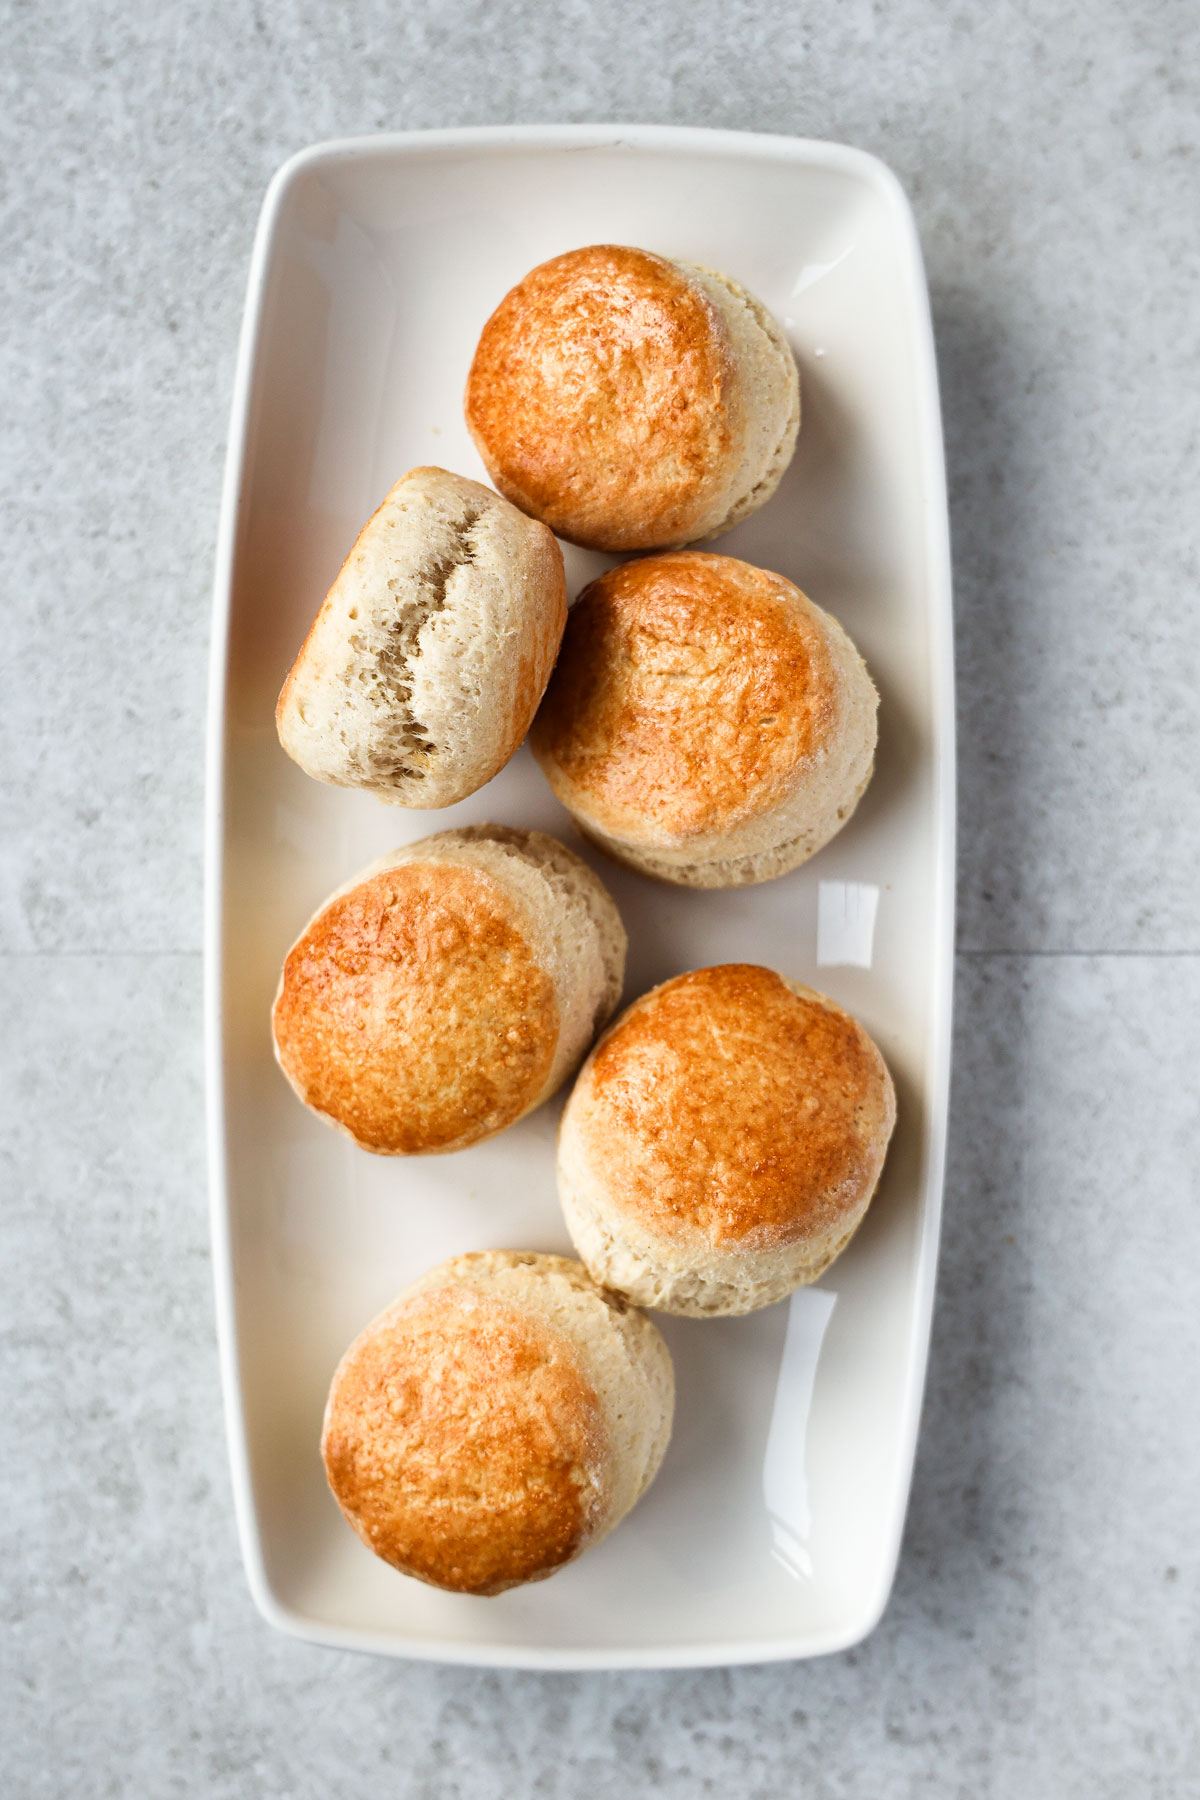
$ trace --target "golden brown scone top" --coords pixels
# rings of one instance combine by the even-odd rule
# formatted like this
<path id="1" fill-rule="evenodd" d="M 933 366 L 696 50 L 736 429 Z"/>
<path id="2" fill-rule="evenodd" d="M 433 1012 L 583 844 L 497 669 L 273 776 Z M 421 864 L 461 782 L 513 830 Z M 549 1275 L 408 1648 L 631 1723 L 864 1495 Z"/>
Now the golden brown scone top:
<path id="1" fill-rule="evenodd" d="M 370 877 L 324 907 L 289 953 L 272 1019 L 280 1063 L 304 1100 L 373 1151 L 408 1154 L 466 1146 L 514 1121 L 533 1102 L 548 1078 L 557 1043 L 559 1012 L 552 979 L 536 962 L 509 898 L 490 876 L 470 867 L 408 862 Z"/>
<path id="2" fill-rule="evenodd" d="M 531 746 L 559 800 L 601 831 L 637 839 L 650 827 L 668 838 L 686 840 L 772 809 L 785 797 L 834 724 L 839 683 L 818 614 L 787 579 L 728 556 L 689 551 L 644 558 L 616 567 L 586 587 L 570 613 L 559 659 L 531 733 Z"/>
<path id="3" fill-rule="evenodd" d="M 687 541 L 710 494 L 697 489 L 722 468 L 744 428 L 727 329 L 706 294 L 669 261 L 640 249 L 603 245 L 571 251 L 537 267 L 504 298 L 485 326 L 468 377 L 465 405 L 468 426 L 496 487 L 510 500 L 570 541 L 613 551 Z"/>
<path id="4" fill-rule="evenodd" d="M 731 964 L 701 969 L 670 980 L 633 1004 L 597 1046 L 572 1099 L 581 1143 L 604 1188 L 607 1204 L 681 1246 L 697 1242 L 719 1250 L 776 1248 L 834 1228 L 876 1184 L 894 1120 L 894 1094 L 886 1066 L 868 1034 L 834 1003 L 758 965 Z"/>
<path id="5" fill-rule="evenodd" d="M 353 1344 L 334 1378 L 322 1446 L 329 1484 L 352 1526 L 375 1553 L 406 1574 L 447 1589 L 484 1596 L 549 1573 L 576 1555 L 604 1512 L 605 1429 L 599 1402 L 568 1339 L 512 1302 L 450 1281 L 401 1300 Z"/>

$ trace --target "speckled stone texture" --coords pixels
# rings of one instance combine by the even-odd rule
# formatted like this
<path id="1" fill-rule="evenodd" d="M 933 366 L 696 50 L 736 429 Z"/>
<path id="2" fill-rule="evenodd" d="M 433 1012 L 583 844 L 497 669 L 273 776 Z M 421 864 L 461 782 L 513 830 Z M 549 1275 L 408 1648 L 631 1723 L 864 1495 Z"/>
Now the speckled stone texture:
<path id="1" fill-rule="evenodd" d="M 1197 1162 L 1200 1019 L 1196 389 L 1200 82 L 1192 1 L 1019 4 L 570 0 L 534 4 L 86 4 L 4 6 L 0 71 L 4 653 L 0 661 L 0 1055 L 4 1244 L 0 1262 L 3 1791 L 14 1796 L 296 1797 L 366 1792 L 426 1800 L 663 1796 L 833 1800 L 1175 1800 L 1200 1794 Z M 956 557 L 962 779 L 959 1004 L 945 1250 L 926 1415 L 900 1580 L 884 1623 L 861 1649 L 820 1663 L 702 1674 L 540 1677 L 407 1666 L 308 1649 L 272 1633 L 252 1612 L 236 1555 L 220 1416 L 206 1242 L 199 1031 L 201 747 L 209 585 L 229 392 L 253 224 L 269 174 L 303 143 L 380 128 L 612 117 L 839 137 L 883 155 L 912 194 L 927 255 L 941 356 Z"/>

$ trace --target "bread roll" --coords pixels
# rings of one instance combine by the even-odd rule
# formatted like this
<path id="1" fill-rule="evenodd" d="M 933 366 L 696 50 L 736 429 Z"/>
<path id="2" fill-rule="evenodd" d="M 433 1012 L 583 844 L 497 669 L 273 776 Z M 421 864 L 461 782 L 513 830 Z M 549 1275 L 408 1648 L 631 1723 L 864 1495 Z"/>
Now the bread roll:
<path id="1" fill-rule="evenodd" d="M 895 1118 L 894 1090 L 887 1068 L 867 1032 L 831 1000 L 757 965 L 725 965 L 679 975 L 636 1001 L 602 1038 L 584 1065 L 563 1114 L 558 1161 L 559 1192 L 572 1240 L 594 1279 L 641 1305 L 695 1317 L 746 1313 L 771 1303 L 819 1277 L 848 1244 L 876 1189 Z"/>
<path id="2" fill-rule="evenodd" d="M 385 856 L 336 892 L 310 922 L 287 956 L 273 1010 L 274 1043 L 279 1063 L 300 1100 L 367 1150 L 394 1156 L 456 1150 L 494 1135 L 546 1100 L 572 1069 L 620 997 L 627 940 L 615 906 L 603 886 L 580 859 L 543 833 L 482 825 L 438 834 Z"/>
<path id="3" fill-rule="evenodd" d="M 551 532 L 478 483 L 438 468 L 417 468 L 400 478 L 359 535 L 311 628 L 280 694 L 275 718 L 282 748 L 311 776 L 326 783 L 368 789 L 386 802 L 416 808 L 446 807 L 476 791 L 506 764 L 524 737 L 554 663 L 567 613 L 562 554 Z"/>
<path id="4" fill-rule="evenodd" d="M 733 279 L 714 270 L 627 247 L 600 244 L 563 254 L 535 268 L 502 301 L 483 329 L 469 375 L 465 401 L 466 421 L 493 482 L 517 506 L 574 543 L 609 552 L 666 547 L 705 540 L 731 528 L 770 498 L 794 452 L 800 417 L 799 377 L 788 343 L 767 308 Z"/>
<path id="5" fill-rule="evenodd" d="M 671 1431 L 674 1375 L 667 1347 L 650 1320 L 593 1284 L 579 1263 L 556 1256 L 494 1251 L 456 1257 L 412 1284 L 349 1348 L 333 1378 L 321 1445 L 329 1484 L 347 1520 L 371 1550 L 401 1572 L 454 1592 L 488 1596 L 548 1576 L 607 1534 L 641 1497 L 659 1468 Z"/>
<path id="6" fill-rule="evenodd" d="M 614 568 L 586 588 L 572 610 L 558 663 L 530 736 L 531 747 L 554 792 L 587 835 L 619 861 L 664 881 L 705 889 L 762 882 L 797 867 L 824 845 L 848 820 L 871 776 L 876 740 L 877 695 L 858 652 L 840 625 L 785 578 L 711 552 L 685 552 L 641 559 Z"/>

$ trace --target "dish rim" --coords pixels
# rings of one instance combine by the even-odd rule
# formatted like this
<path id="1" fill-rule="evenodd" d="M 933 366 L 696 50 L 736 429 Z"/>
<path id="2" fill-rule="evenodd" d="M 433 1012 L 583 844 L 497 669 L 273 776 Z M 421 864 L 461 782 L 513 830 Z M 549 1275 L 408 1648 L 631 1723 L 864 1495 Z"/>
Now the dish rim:
<path id="1" fill-rule="evenodd" d="M 226 1441 L 238 1538 L 251 1596 L 266 1622 L 302 1641 L 441 1664 L 557 1671 L 699 1668 L 803 1660 L 848 1649 L 868 1636 L 881 1619 L 894 1585 L 911 1491 L 930 1346 L 942 1211 L 948 1119 L 955 931 L 956 750 L 951 559 L 941 411 L 928 287 L 916 224 L 906 192 L 892 170 L 871 152 L 825 140 L 700 127 L 623 123 L 548 123 L 390 132 L 327 140 L 305 147 L 284 160 L 267 187 L 256 228 L 236 359 L 216 544 L 206 717 L 204 952 L 206 1139 L 215 1308 Z M 932 770 L 935 857 L 929 1034 L 928 1147 L 925 1162 L 925 1205 L 916 1259 L 910 1367 L 902 1417 L 904 1500 L 896 1509 L 875 1593 L 859 1619 L 842 1630 L 745 1642 L 695 1642 L 587 1650 L 444 1641 L 309 1620 L 277 1599 L 267 1575 L 251 1482 L 241 1384 L 228 1197 L 224 1083 L 223 933 L 225 733 L 232 585 L 241 528 L 252 384 L 261 348 L 265 294 L 284 205 L 296 181 L 315 168 L 463 149 L 481 151 L 506 148 L 691 153 L 745 160 L 796 163 L 855 175 L 881 194 L 899 227 L 907 285 L 914 310 L 912 344 L 918 413 L 931 631 L 930 716 L 940 726 Z"/>

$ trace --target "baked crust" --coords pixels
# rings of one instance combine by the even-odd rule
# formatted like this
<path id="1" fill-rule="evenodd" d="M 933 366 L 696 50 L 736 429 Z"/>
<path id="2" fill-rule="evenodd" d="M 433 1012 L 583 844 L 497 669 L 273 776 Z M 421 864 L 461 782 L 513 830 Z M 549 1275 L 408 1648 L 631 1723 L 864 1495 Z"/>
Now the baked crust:
<path id="1" fill-rule="evenodd" d="M 600 1404 L 567 1337 L 513 1303 L 452 1280 L 400 1302 L 354 1344 L 334 1379 L 322 1448 L 330 1486 L 350 1523 L 372 1550 L 398 1570 L 443 1588 L 485 1596 L 550 1573 L 577 1554 L 605 1511 L 605 1437 Z"/>
<path id="2" fill-rule="evenodd" d="M 412 862 L 384 870 L 328 903 L 288 953 L 272 1018 L 278 1059 L 303 1102 L 345 1129 L 365 1148 L 390 1155 L 462 1148 L 502 1129 L 529 1109 L 546 1085 L 558 1042 L 559 1012 L 553 979 L 536 961 L 523 924 L 501 884 L 477 868 Z"/>
<path id="3" fill-rule="evenodd" d="M 675 1382 L 668 1348 L 648 1317 L 594 1284 L 580 1262 L 547 1254 L 492 1250 L 456 1257 L 414 1282 L 349 1348 L 332 1380 L 321 1447 L 331 1488 L 348 1521 L 373 1551 L 406 1574 L 455 1591 L 484 1595 L 548 1576 L 615 1527 L 653 1481 L 670 1439 Z"/>
<path id="4" fill-rule="evenodd" d="M 503 299 L 482 330 L 464 395 L 467 424 L 494 483 L 509 500 L 571 542 L 617 552 L 679 544 L 710 536 L 768 499 L 790 457 L 799 423 L 798 379 L 787 343 L 761 304 L 723 276 L 628 246 L 598 245 L 571 251 L 536 267 Z"/>
<path id="5" fill-rule="evenodd" d="M 585 1064 L 564 1112 L 559 1158 L 560 1193 L 572 1237 L 593 1278 L 645 1305 L 698 1315 L 752 1310 L 817 1277 L 850 1240 L 877 1186 L 895 1119 L 895 1092 L 882 1056 L 864 1029 L 831 1000 L 757 965 L 731 964 L 693 971 L 666 983 L 636 1001 L 611 1027 Z"/>
<path id="6" fill-rule="evenodd" d="M 272 1014 L 276 1057 L 299 1099 L 363 1147 L 386 1155 L 452 1151 L 493 1135 L 548 1098 L 577 1063 L 620 1000 L 627 942 L 617 908 L 601 882 L 581 859 L 545 833 L 483 823 L 449 830 L 401 847 L 347 881 L 316 913 L 286 958 Z"/>
<path id="7" fill-rule="evenodd" d="M 532 750 L 558 799 L 604 850 L 660 878 L 695 885 L 734 885 L 778 874 L 814 853 L 848 818 L 870 775 L 874 756 L 876 695 L 859 656 L 840 626 L 783 577 L 726 556 L 688 550 L 620 564 L 586 587 L 570 613 L 559 660 L 529 736 Z"/>
<path id="8" fill-rule="evenodd" d="M 584 588 L 571 612 L 559 659 L 532 734 L 533 750 L 559 800 L 605 836 L 654 843 L 706 836 L 779 805 L 805 764 L 811 762 L 835 723 L 839 684 L 820 618 L 786 579 L 733 558 L 693 551 L 649 557 L 617 566 Z"/>

